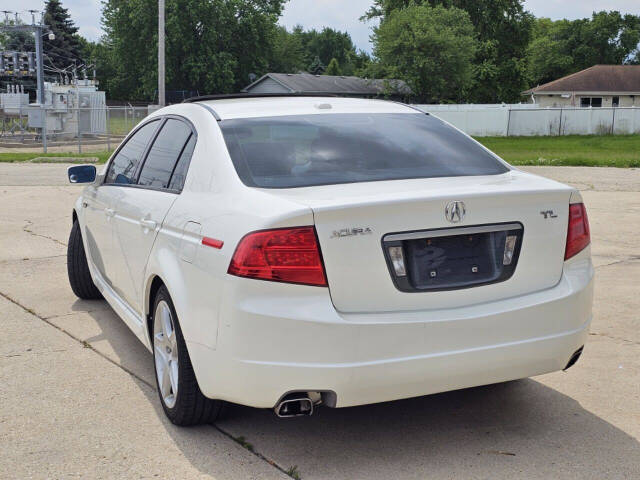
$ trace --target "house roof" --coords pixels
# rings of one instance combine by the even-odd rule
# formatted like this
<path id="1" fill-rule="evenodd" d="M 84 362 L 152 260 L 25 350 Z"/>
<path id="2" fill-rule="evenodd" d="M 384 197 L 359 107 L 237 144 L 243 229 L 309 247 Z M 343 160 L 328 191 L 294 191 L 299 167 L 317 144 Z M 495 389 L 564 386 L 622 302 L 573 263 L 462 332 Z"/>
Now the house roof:
<path id="1" fill-rule="evenodd" d="M 531 89 L 524 92 L 522 94 L 560 92 L 632 92 L 636 93 L 640 92 L 640 65 L 594 65 L 594 66 Z"/>
<path id="2" fill-rule="evenodd" d="M 410 95 L 412 92 L 409 86 L 402 80 L 390 79 L 368 79 L 351 76 L 341 76 L 315 75 L 307 73 L 290 74 L 282 73 L 268 73 L 243 89 L 243 91 L 251 91 L 251 88 L 261 82 L 266 78 L 270 78 L 279 83 L 292 92 L 299 93 L 317 93 L 351 95 L 381 95 L 387 93 L 406 95 Z"/>

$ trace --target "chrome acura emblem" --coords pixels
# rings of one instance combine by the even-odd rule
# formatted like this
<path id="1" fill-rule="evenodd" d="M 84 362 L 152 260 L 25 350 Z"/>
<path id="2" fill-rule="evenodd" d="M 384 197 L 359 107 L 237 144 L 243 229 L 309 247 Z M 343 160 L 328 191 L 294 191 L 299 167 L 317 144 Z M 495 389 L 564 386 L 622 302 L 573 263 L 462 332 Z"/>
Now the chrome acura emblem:
<path id="1" fill-rule="evenodd" d="M 445 216 L 448 221 L 452 223 L 458 223 L 462 221 L 466 213 L 466 208 L 464 202 L 460 201 L 453 201 L 448 203 L 445 209 Z"/>

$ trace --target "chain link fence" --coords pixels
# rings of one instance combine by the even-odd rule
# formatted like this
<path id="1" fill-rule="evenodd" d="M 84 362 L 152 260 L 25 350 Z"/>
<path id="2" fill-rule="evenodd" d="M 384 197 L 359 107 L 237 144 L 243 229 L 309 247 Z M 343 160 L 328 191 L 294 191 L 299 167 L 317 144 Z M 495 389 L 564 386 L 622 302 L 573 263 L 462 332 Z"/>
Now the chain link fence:
<path id="1" fill-rule="evenodd" d="M 85 108 L 73 108 L 64 106 L 58 107 L 16 106 L 0 108 L 0 152 L 88 153 L 95 152 L 106 152 L 115 149 L 128 133 L 152 111 L 150 107 L 130 106 L 116 106 Z M 420 109 L 438 116 L 470 134 L 477 136 L 540 136 L 606 134 L 640 134 L 640 108 L 540 108 L 536 106 L 510 105 L 415 105 Z"/>
<path id="2" fill-rule="evenodd" d="M 35 106 L 19 106 L 15 108 L 0 110 L 0 152 L 86 153 L 112 151 L 132 129 L 150 113 L 149 107 L 127 106 L 112 106 L 93 108 L 43 108 Z"/>

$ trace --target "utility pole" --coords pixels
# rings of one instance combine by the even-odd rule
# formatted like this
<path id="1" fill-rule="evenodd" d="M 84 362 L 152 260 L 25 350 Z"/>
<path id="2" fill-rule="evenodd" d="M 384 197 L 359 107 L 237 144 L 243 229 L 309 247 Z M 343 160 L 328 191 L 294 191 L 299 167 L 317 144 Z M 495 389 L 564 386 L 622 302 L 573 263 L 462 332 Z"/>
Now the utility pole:
<path id="1" fill-rule="evenodd" d="M 42 26 L 33 25 L 35 33 L 36 62 L 37 80 L 37 94 L 36 96 L 38 104 L 44 105 L 45 101 L 44 88 L 44 76 L 43 63 L 42 30 L 43 32 Z"/>
<path id="2" fill-rule="evenodd" d="M 161 107 L 165 106 L 166 102 L 165 93 L 165 0 L 158 0 L 158 105 Z"/>

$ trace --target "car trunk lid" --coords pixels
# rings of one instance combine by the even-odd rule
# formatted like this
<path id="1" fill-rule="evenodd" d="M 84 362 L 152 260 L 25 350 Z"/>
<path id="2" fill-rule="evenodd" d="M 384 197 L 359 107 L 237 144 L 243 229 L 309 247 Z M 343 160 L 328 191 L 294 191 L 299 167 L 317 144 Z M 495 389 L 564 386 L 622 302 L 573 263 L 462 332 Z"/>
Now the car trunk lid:
<path id="1" fill-rule="evenodd" d="M 501 175 L 419 179 L 322 186 L 268 191 L 306 205 L 312 208 L 332 299 L 337 310 L 344 312 L 384 312 L 449 308 L 499 300 L 552 287 L 559 281 L 562 271 L 567 228 L 568 208 L 571 188 L 550 180 L 514 170 Z M 404 284 L 399 283 L 387 247 L 396 245 L 403 249 L 407 273 Z M 452 202 L 463 202 L 465 211 L 463 218 L 452 224 L 445 211 Z M 512 265 L 502 263 L 506 244 L 508 235 L 517 236 Z"/>

